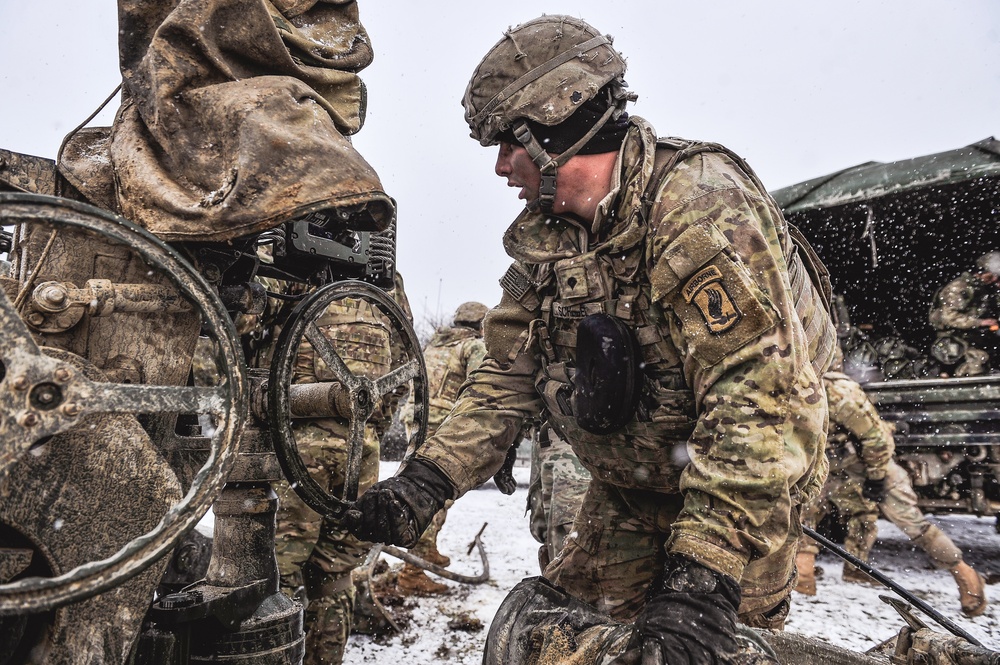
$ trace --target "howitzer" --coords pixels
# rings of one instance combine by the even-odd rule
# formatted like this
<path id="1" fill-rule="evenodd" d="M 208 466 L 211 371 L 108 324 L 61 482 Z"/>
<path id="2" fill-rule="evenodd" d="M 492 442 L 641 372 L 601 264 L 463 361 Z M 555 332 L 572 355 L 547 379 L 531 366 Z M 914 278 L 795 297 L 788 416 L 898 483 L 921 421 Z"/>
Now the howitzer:
<path id="1" fill-rule="evenodd" d="M 303 656 L 302 606 L 279 592 L 274 550 L 276 497 L 270 483 L 285 476 L 307 504 L 334 522 L 356 496 L 364 426 L 383 397 L 404 385 L 414 392 L 416 426 L 411 445 L 418 446 L 426 430 L 426 378 L 416 336 L 396 302 L 372 283 L 339 279 L 336 259 L 322 266 L 313 252 L 298 275 L 281 266 L 282 277 L 322 282 L 286 318 L 269 368 L 248 368 L 232 319 L 260 308 L 262 301 L 255 282 L 258 265 L 245 251 L 262 240 L 211 245 L 167 244 L 123 219 L 88 205 L 63 198 L 0 192 L 0 226 L 10 229 L 13 276 L 3 278 L 0 299 L 0 431 L 0 533 L 0 662 L 124 662 L 170 664 L 222 658 L 235 663 L 298 663 Z M 388 322 L 398 345 L 390 371 L 372 380 L 349 371 L 338 348 L 318 331 L 314 321 L 333 303 L 346 299 L 366 302 Z M 339 417 L 349 423 L 347 482 L 342 496 L 331 495 L 310 476 L 297 451 L 293 422 L 318 417 Z M 214 505 L 213 551 L 203 580 L 153 596 L 169 554 Z M 334 382 L 293 386 L 290 373 L 302 341 L 307 339 L 336 377 Z M 193 348 L 199 334 L 208 339 L 217 385 L 194 385 L 190 379 Z"/>
<path id="2" fill-rule="evenodd" d="M 365 92 L 358 74 L 372 59 L 370 43 L 354 3 L 277 4 L 248 0 L 160 3 L 118 0 L 122 101 L 112 127 L 77 127 L 63 141 L 56 161 L 0 150 L 0 247 L 9 252 L 0 303 L 0 664 L 19 663 L 297 663 L 303 653 L 302 606 L 279 592 L 274 546 L 277 497 L 270 483 L 286 477 L 305 502 L 333 522 L 356 495 L 362 432 L 385 394 L 406 388 L 415 394 L 415 447 L 425 429 L 426 379 L 413 327 L 382 289 L 393 283 L 395 258 L 395 204 L 349 138 L 364 124 Z M 357 376 L 343 360 L 355 352 L 327 341 L 315 323 L 326 307 L 363 301 L 396 344 L 384 376 Z M 313 480 L 299 458 L 295 422 L 334 415 L 346 429 L 346 489 L 335 496 Z M 292 385 L 292 367 L 307 343 L 332 376 L 330 391 L 311 392 Z M 294 293 L 268 294 L 292 301 L 274 324 L 242 336 L 235 325 L 266 313 L 265 277 L 295 284 Z M 181 542 L 214 506 L 214 542 L 207 568 L 193 562 L 206 548 Z M 247 362 L 257 342 L 267 342 L 268 357 Z M 173 550 L 170 579 L 157 586 Z"/>

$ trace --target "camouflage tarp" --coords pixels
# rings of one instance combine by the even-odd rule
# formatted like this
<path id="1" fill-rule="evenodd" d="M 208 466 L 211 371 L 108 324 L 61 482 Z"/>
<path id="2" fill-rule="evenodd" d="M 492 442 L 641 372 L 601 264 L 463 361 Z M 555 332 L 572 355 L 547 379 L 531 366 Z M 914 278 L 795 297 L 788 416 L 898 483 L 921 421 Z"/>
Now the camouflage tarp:
<path id="1" fill-rule="evenodd" d="M 389 225 L 393 203 L 382 191 L 378 176 L 345 137 L 361 129 L 365 112 L 366 92 L 357 73 L 372 61 L 372 49 L 353 0 L 186 0 L 119 0 L 120 56 L 123 79 L 122 103 L 110 132 L 90 129 L 71 138 L 61 155 L 60 172 L 87 197 L 116 211 L 167 240 L 225 240 L 267 229 L 315 209 L 334 208 L 349 213 L 352 228 L 378 231 Z"/>

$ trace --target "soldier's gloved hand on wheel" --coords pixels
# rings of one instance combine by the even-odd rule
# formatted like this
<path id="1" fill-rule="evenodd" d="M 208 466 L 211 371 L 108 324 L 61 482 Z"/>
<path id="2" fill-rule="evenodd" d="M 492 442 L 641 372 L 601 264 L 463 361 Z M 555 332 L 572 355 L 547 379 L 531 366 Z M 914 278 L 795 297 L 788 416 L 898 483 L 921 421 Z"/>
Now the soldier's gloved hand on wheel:
<path id="1" fill-rule="evenodd" d="M 863 484 L 862 493 L 864 498 L 876 503 L 880 503 L 885 500 L 888 492 L 888 488 L 887 477 L 877 479 L 866 478 Z"/>
<path id="2" fill-rule="evenodd" d="M 737 611 L 741 598 L 740 585 L 731 577 L 714 571 L 683 556 L 673 554 L 668 557 L 662 581 L 653 584 L 649 600 L 637 619 L 633 643 L 641 648 L 641 665 L 680 665 L 752 664 L 778 663 L 774 659 L 737 636 Z"/>
<path id="3" fill-rule="evenodd" d="M 408 548 L 413 547 L 434 516 L 445 504 L 447 500 L 455 498 L 455 487 L 434 465 L 418 459 L 408 463 L 398 475 L 376 483 L 359 497 L 353 508 L 347 511 L 344 518 L 344 524 L 351 533 L 363 540 L 396 545 Z"/>

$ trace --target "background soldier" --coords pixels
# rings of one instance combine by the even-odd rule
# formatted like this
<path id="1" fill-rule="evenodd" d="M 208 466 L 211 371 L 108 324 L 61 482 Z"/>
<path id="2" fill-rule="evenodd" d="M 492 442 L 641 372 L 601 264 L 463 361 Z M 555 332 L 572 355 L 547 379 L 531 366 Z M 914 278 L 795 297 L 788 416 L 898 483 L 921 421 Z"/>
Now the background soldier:
<path id="1" fill-rule="evenodd" d="M 884 422 L 860 385 L 841 372 L 827 372 L 823 378 L 827 393 L 830 414 L 827 453 L 830 460 L 830 474 L 820 499 L 811 505 L 802 518 L 805 523 L 815 527 L 832 504 L 846 522 L 845 550 L 866 562 L 877 539 L 877 522 L 879 510 L 929 556 L 935 567 L 951 571 L 958 586 L 962 613 L 970 617 L 981 615 L 986 608 L 983 579 L 963 560 L 961 552 L 942 530 L 929 522 L 917 506 L 917 498 L 906 471 L 893 460 L 894 444 L 891 424 Z M 803 537 L 796 560 L 799 576 L 795 590 L 808 595 L 816 594 L 815 561 L 819 546 L 810 539 Z M 852 583 L 875 584 L 873 579 L 846 562 L 843 569 L 843 581 Z"/>
<path id="2" fill-rule="evenodd" d="M 432 436 L 450 412 L 468 375 L 480 365 L 487 351 L 482 340 L 482 320 L 489 308 L 479 302 L 465 302 L 456 309 L 452 325 L 437 329 L 423 352 L 427 372 L 430 397 L 428 411 L 428 436 Z M 450 566 L 450 558 L 438 552 L 437 537 L 446 519 L 447 507 L 437 513 L 420 539 L 409 551 L 426 561 L 442 566 Z M 444 593 L 448 587 L 429 578 L 423 570 L 405 562 L 397 578 L 397 587 L 401 592 L 422 595 Z"/>
<path id="3" fill-rule="evenodd" d="M 624 59 L 596 29 L 570 16 L 544 16 L 510 30 L 477 67 L 464 98 L 466 117 L 475 139 L 500 148 L 496 169 L 529 205 L 507 230 L 503 244 L 515 261 L 501 281 L 504 299 L 483 321 L 487 357 L 463 389 L 448 419 L 398 474 L 366 491 L 348 517 L 359 537 L 412 546 L 440 507 L 497 473 L 527 420 L 541 417 L 566 438 L 593 476 L 571 537 L 544 577 L 617 620 L 637 620 L 636 647 L 658 662 L 687 656 L 694 662 L 734 662 L 741 648 L 734 635 L 737 618 L 756 626 L 781 627 L 793 581 L 799 498 L 822 487 L 826 404 L 812 359 L 826 369 L 836 335 L 775 204 L 745 162 L 720 146 L 658 140 L 648 122 L 625 114 Z M 792 286 L 788 264 L 801 276 Z"/>
<path id="4" fill-rule="evenodd" d="M 944 364 L 960 362 L 953 372 L 956 377 L 981 375 L 988 371 L 990 362 L 990 352 L 997 345 L 996 335 L 998 323 L 995 307 L 1000 275 L 1000 251 L 991 251 L 977 259 L 975 273 L 965 273 L 942 287 L 935 293 L 929 315 L 930 324 L 937 332 L 939 340 L 932 349 L 932 355 Z M 965 349 L 962 359 L 940 357 L 943 353 L 934 351 L 939 347 L 944 348 L 949 345 L 941 343 L 944 336 L 958 339 L 950 345 Z M 982 345 L 991 350 L 983 350 Z"/>

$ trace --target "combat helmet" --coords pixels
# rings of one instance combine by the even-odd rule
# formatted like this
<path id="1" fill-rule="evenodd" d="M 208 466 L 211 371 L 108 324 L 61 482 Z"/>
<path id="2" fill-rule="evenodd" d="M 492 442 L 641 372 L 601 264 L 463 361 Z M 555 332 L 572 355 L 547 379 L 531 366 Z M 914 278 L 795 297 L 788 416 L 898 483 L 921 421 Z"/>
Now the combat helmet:
<path id="1" fill-rule="evenodd" d="M 453 321 L 455 325 L 465 325 L 471 327 L 478 327 L 489 310 L 489 308 L 481 303 L 472 301 L 461 304 L 456 310 Z"/>
<path id="2" fill-rule="evenodd" d="M 626 102 L 635 100 L 635 95 L 625 90 L 625 59 L 612 47 L 612 37 L 601 34 L 584 21 L 565 15 L 545 15 L 508 30 L 477 66 L 468 85 L 462 102 L 472 137 L 485 146 L 496 145 L 504 132 L 522 144 L 541 171 L 539 206 L 545 213 L 550 211 L 554 200 L 557 169 L 580 151 L 611 121 L 622 119 Z M 586 125 L 574 143 L 556 150 L 553 145 L 539 140 L 537 134 L 547 128 L 559 126 L 588 104 L 600 110 L 582 122 Z M 548 152 L 560 152 L 555 158 Z"/>
<path id="3" fill-rule="evenodd" d="M 958 364 L 965 356 L 969 344 L 964 340 L 958 337 L 951 335 L 942 335 L 932 344 L 930 353 L 932 357 L 944 366 L 952 366 Z"/>

